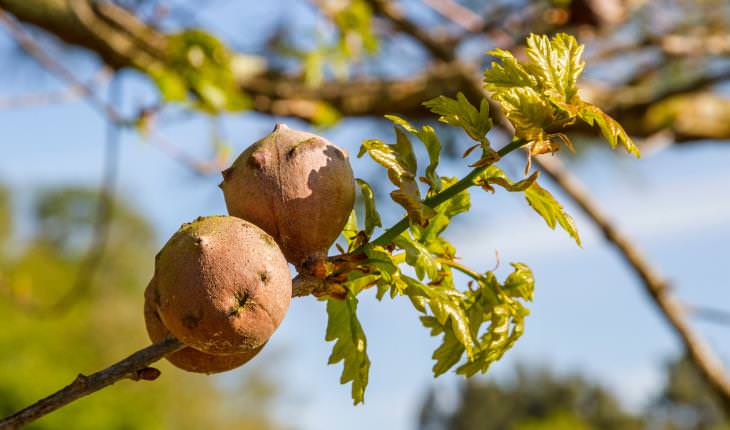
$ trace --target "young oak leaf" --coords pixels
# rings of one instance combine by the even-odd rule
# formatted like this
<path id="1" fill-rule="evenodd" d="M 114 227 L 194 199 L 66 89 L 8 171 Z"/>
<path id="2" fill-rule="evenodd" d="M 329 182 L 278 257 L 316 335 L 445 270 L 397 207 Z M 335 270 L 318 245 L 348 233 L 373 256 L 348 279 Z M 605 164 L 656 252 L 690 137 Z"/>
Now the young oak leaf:
<path id="1" fill-rule="evenodd" d="M 376 227 L 382 227 L 382 224 L 380 216 L 376 208 L 374 192 L 371 186 L 364 180 L 357 178 L 356 181 L 360 189 L 361 195 L 363 198 L 365 218 L 365 227 L 364 231 L 366 236 L 369 238 Z"/>
<path id="2" fill-rule="evenodd" d="M 562 205 L 546 190 L 537 183 L 538 172 L 534 172 L 531 176 L 520 181 L 514 182 L 508 178 L 506 174 L 497 166 L 490 166 L 476 179 L 476 183 L 486 190 L 493 192 L 492 184 L 498 185 L 511 192 L 523 192 L 528 203 L 546 222 L 551 229 L 554 229 L 558 223 L 581 247 L 580 237 L 572 217 L 566 213 Z"/>
<path id="3" fill-rule="evenodd" d="M 538 182 L 534 182 L 531 186 L 524 191 L 525 196 L 529 205 L 543 218 L 551 229 L 555 229 L 557 223 L 576 241 L 579 246 L 582 246 L 578 231 L 571 216 L 566 213 L 562 205 L 545 189 L 539 186 Z"/>
<path id="4" fill-rule="evenodd" d="M 580 105 L 578 112 L 579 117 L 590 126 L 597 126 L 600 130 L 602 135 L 608 142 L 613 149 L 619 144 L 629 153 L 634 155 L 638 158 L 640 154 L 639 150 L 625 131 L 618 122 L 606 114 L 599 107 L 585 102 Z"/>
<path id="5" fill-rule="evenodd" d="M 579 119 L 592 126 L 597 126 L 612 148 L 620 144 L 630 153 L 638 157 L 639 151 L 621 126 L 597 107 L 580 99 L 578 92 L 577 81 L 585 66 L 582 56 L 583 48 L 574 37 L 560 32 L 552 38 L 531 34 L 526 41 L 528 62 L 521 63 L 509 52 L 498 49 L 488 52 L 499 59 L 501 63 L 493 62 L 484 75 L 484 87 L 492 93 L 493 99 L 498 102 L 515 129 L 515 135 L 530 142 L 532 155 L 557 151 L 560 142 L 567 142 L 559 132 Z"/>
<path id="6" fill-rule="evenodd" d="M 489 114 L 489 104 L 487 100 L 482 98 L 479 109 L 478 109 L 467 100 L 463 93 L 458 92 L 456 100 L 445 96 L 440 96 L 422 103 L 435 114 L 440 115 L 439 121 L 453 126 L 462 128 L 470 138 L 478 142 L 482 142 L 486 139 L 486 135 L 491 129 L 493 124 Z"/>
<path id="7" fill-rule="evenodd" d="M 505 280 L 502 290 L 511 297 L 523 299 L 529 301 L 533 300 L 535 280 L 531 270 L 527 265 L 520 263 L 510 263 L 514 270 Z"/>
<path id="8" fill-rule="evenodd" d="M 541 84 L 545 93 L 564 102 L 570 102 L 577 93 L 577 81 L 585 66 L 585 62 L 581 58 L 584 47 L 576 42 L 575 38 L 564 33 L 560 33 L 551 39 L 547 36 L 542 36 L 533 34 L 528 37 L 526 53 L 531 60 L 530 69 Z"/>
<path id="9" fill-rule="evenodd" d="M 456 289 L 442 286 L 421 283 L 415 279 L 402 275 L 408 286 L 406 293 L 419 311 L 423 313 L 427 313 L 425 305 L 427 305 L 433 317 L 440 327 L 441 331 L 453 335 L 461 345 L 468 357 L 472 357 L 474 341 L 470 329 L 470 325 L 464 307 L 464 295 Z"/>
<path id="10" fill-rule="evenodd" d="M 352 398 L 355 405 L 364 402 L 364 394 L 368 381 L 370 362 L 367 353 L 367 344 L 365 335 L 357 317 L 356 312 L 358 301 L 353 295 L 349 295 L 345 300 L 327 299 L 327 309 L 328 319 L 325 341 L 336 341 L 327 364 L 335 364 L 343 360 L 343 370 L 340 380 L 340 384 L 352 383 L 351 392 Z"/>
<path id="11" fill-rule="evenodd" d="M 425 245 L 415 240 L 406 232 L 399 236 L 394 240 L 395 245 L 404 250 L 406 254 L 406 260 L 407 264 L 413 267 L 419 280 L 423 280 L 425 276 L 432 280 L 437 279 L 440 271 L 440 265 L 435 255 L 433 255 Z"/>
<path id="12" fill-rule="evenodd" d="M 366 140 L 361 147 L 357 157 L 362 157 L 366 152 L 377 162 L 387 169 L 389 180 L 399 188 L 391 193 L 391 198 L 406 209 L 410 222 L 421 225 L 425 225 L 430 217 L 434 215 L 433 210 L 422 202 L 419 189 L 415 180 L 417 164 L 410 141 L 405 133 L 396 126 L 396 144 L 387 144 L 378 140 Z"/>
<path id="13" fill-rule="evenodd" d="M 426 125 L 419 129 L 415 127 L 406 120 L 395 115 L 386 115 L 384 116 L 396 125 L 401 127 L 408 132 L 416 136 L 424 145 L 427 151 L 429 158 L 429 164 L 425 170 L 425 174 L 422 180 L 429 185 L 430 189 L 436 192 L 440 191 L 440 183 L 436 172 L 440 159 L 441 145 L 433 127 Z M 396 132 L 400 131 L 396 126 Z"/>

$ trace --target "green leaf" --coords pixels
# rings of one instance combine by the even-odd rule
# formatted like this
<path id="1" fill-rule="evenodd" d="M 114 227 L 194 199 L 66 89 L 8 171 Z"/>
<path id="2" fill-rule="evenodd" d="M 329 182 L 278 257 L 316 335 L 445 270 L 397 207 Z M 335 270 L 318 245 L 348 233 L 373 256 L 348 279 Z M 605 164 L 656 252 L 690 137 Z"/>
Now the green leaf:
<path id="1" fill-rule="evenodd" d="M 347 242 L 349 247 L 352 248 L 352 246 L 356 240 L 358 233 L 357 216 L 354 208 L 351 212 L 341 233 Z"/>
<path id="2" fill-rule="evenodd" d="M 435 209 L 438 213 L 442 213 L 449 218 L 452 218 L 461 213 L 468 212 L 471 206 L 470 201 L 470 195 L 468 189 L 464 190 L 453 197 L 437 206 Z M 442 188 L 448 188 L 457 183 L 459 178 L 451 177 L 441 177 Z"/>
<path id="3" fill-rule="evenodd" d="M 372 18 L 373 14 L 371 9 L 367 2 L 362 0 L 351 0 L 344 3 L 344 7 L 342 7 L 333 14 L 333 20 L 340 32 L 340 39 L 339 43 L 341 51 L 348 57 L 357 58 L 360 56 L 360 51 L 363 47 L 366 52 L 372 54 L 377 50 L 378 45 L 378 41 L 373 32 Z"/>
<path id="4" fill-rule="evenodd" d="M 569 103 L 577 93 L 577 81 L 584 68 L 585 64 L 581 59 L 583 46 L 577 43 L 574 37 L 564 33 L 560 33 L 551 39 L 547 36 L 543 36 L 532 34 L 528 37 L 526 42 L 527 46 L 526 53 L 532 62 L 530 69 L 544 88 L 545 92 L 558 100 Z"/>
<path id="5" fill-rule="evenodd" d="M 156 64 L 147 69 L 148 75 L 153 79 L 157 86 L 163 99 L 170 102 L 180 102 L 186 100 L 188 96 L 188 88 L 184 79 L 173 71 L 160 64 Z"/>
<path id="6" fill-rule="evenodd" d="M 396 127 L 397 143 L 390 145 L 378 140 L 368 140 L 363 142 L 358 156 L 361 157 L 366 151 L 377 162 L 388 170 L 388 176 L 392 183 L 399 188 L 391 193 L 391 198 L 406 209 L 410 222 L 419 225 L 425 225 L 428 219 L 435 214 L 433 209 L 424 204 L 421 198 L 417 183 L 415 182 L 416 168 L 416 159 L 410 141 L 405 133 Z"/>
<path id="7" fill-rule="evenodd" d="M 534 278 L 532 272 L 527 265 L 520 263 L 511 263 L 511 264 L 515 270 L 506 278 L 502 290 L 511 297 L 520 298 L 529 301 L 533 300 L 534 288 Z"/>
<path id="8" fill-rule="evenodd" d="M 401 182 L 398 189 L 390 193 L 392 199 L 406 209 L 410 223 L 416 225 L 426 225 L 428 221 L 435 213 L 433 209 L 423 203 L 421 199 L 419 190 L 415 181 L 409 179 Z"/>
<path id="9" fill-rule="evenodd" d="M 433 127 L 427 125 L 422 127 L 420 130 L 412 125 L 406 120 L 394 115 L 385 115 L 386 118 L 393 122 L 396 126 L 400 126 L 405 130 L 414 135 L 423 143 L 427 150 L 429 157 L 429 164 L 425 171 L 424 181 L 429 184 L 431 190 L 436 192 L 440 191 L 440 182 L 436 173 L 436 169 L 439 163 L 439 159 L 441 150 L 441 145 Z M 397 136 L 400 136 L 398 127 L 395 127 Z M 417 171 L 414 167 L 413 172 Z"/>
<path id="10" fill-rule="evenodd" d="M 437 377 L 445 373 L 460 361 L 464 355 L 465 349 L 464 345 L 460 342 L 452 332 L 445 332 L 442 343 L 433 353 L 432 357 L 435 361 L 433 368 L 434 377 Z"/>
<path id="11" fill-rule="evenodd" d="M 396 151 L 394 145 L 388 145 L 379 140 L 373 139 L 364 141 L 357 156 L 362 157 L 366 152 L 378 163 L 387 169 L 392 182 L 397 186 L 403 178 L 415 178 L 415 170 L 411 170 L 406 159 L 402 158 L 400 154 Z"/>
<path id="12" fill-rule="evenodd" d="M 439 120 L 440 121 L 455 127 L 460 127 L 466 132 L 469 137 L 478 142 L 482 142 L 492 127 L 492 123 L 489 113 L 489 104 L 487 100 L 482 98 L 479 110 L 468 101 L 462 92 L 458 92 L 456 100 L 442 95 L 422 104 L 427 107 L 434 113 L 440 115 Z"/>
<path id="13" fill-rule="evenodd" d="M 541 187 L 535 181 L 525 192 L 525 196 L 529 204 L 546 222 L 551 229 L 555 229 L 557 223 L 581 246 L 581 241 L 577 229 L 573 220 L 565 211 L 562 205 L 545 189 Z"/>
<path id="14" fill-rule="evenodd" d="M 406 292 L 418 310 L 425 314 L 426 310 L 423 304 L 427 304 L 439 329 L 431 333 L 450 333 L 462 346 L 470 358 L 473 352 L 473 340 L 468 319 L 463 306 L 464 297 L 462 293 L 453 288 L 429 284 L 425 285 L 412 278 L 403 275 L 402 277 L 408 285 Z"/>
<path id="15" fill-rule="evenodd" d="M 343 360 L 343 370 L 340 380 L 340 384 L 352 383 L 351 392 L 354 404 L 364 403 L 364 394 L 368 381 L 370 362 L 367 353 L 367 344 L 365 335 L 356 315 L 358 300 L 350 294 L 345 300 L 327 299 L 327 306 L 328 321 L 325 341 L 336 341 L 327 364 L 335 364 Z"/>
<path id="16" fill-rule="evenodd" d="M 578 116 L 590 126 L 597 126 L 600 130 L 602 135 L 608 142 L 613 149 L 619 144 L 629 153 L 634 155 L 640 158 L 640 151 L 635 145 L 632 140 L 618 122 L 606 114 L 599 107 L 585 102 L 580 105 L 578 112 Z"/>
<path id="17" fill-rule="evenodd" d="M 394 240 L 395 245 L 406 251 L 406 262 L 415 269 L 417 277 L 422 281 L 426 275 L 433 280 L 438 278 L 440 266 L 435 256 L 421 243 L 412 239 L 408 233 L 404 232 Z"/>
<path id="18" fill-rule="evenodd" d="M 511 192 L 523 192 L 529 188 L 536 180 L 539 175 L 539 172 L 535 172 L 527 178 L 514 183 L 499 167 L 493 165 L 487 168 L 477 179 L 477 184 L 488 190 L 494 192 L 490 184 L 496 184 Z"/>
<path id="19" fill-rule="evenodd" d="M 586 64 L 582 58 L 583 48 L 574 37 L 560 32 L 552 38 L 531 34 L 526 41 L 526 53 L 529 61 L 521 63 L 509 52 L 497 49 L 489 53 L 499 59 L 501 63 L 493 63 L 484 75 L 484 87 L 492 93 L 492 98 L 500 104 L 506 116 L 515 128 L 515 136 L 527 140 L 532 154 L 541 154 L 556 151 L 562 142 L 572 148 L 568 139 L 560 132 L 580 118 L 590 125 L 596 125 L 613 149 L 620 143 L 629 153 L 639 156 L 638 150 L 621 126 L 596 107 L 580 99 L 577 82 Z"/>
<path id="20" fill-rule="evenodd" d="M 356 181 L 360 188 L 361 196 L 362 194 L 365 210 L 365 232 L 366 236 L 370 237 L 376 227 L 382 227 L 382 224 L 380 216 L 376 208 L 374 193 L 370 185 L 365 181 L 358 178 Z"/>
<path id="21" fill-rule="evenodd" d="M 488 91 L 497 93 L 503 88 L 521 87 L 538 88 L 538 83 L 536 77 L 529 73 L 523 65 L 518 62 L 511 52 L 500 49 L 496 49 L 488 52 L 488 54 L 498 58 L 501 63 L 492 62 L 489 69 L 486 70 L 484 74 L 485 87 Z"/>

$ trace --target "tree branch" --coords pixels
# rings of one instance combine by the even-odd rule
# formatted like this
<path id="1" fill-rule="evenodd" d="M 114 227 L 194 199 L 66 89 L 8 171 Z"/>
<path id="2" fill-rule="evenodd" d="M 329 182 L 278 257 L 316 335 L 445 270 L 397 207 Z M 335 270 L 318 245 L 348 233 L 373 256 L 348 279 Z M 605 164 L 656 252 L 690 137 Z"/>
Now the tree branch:
<path id="1" fill-rule="evenodd" d="M 78 399 L 94 393 L 123 379 L 140 380 L 155 380 L 159 375 L 159 370 L 147 367 L 167 355 L 184 347 L 180 341 L 174 338 L 168 338 L 138 351 L 124 359 L 100 371 L 88 376 L 80 374 L 66 387 L 5 418 L 0 421 L 0 430 L 13 430 L 40 418 Z"/>
<path id="2" fill-rule="evenodd" d="M 719 397 L 727 414 L 730 415 L 730 381 L 721 361 L 712 350 L 690 326 L 683 306 L 671 292 L 667 282 L 657 269 L 653 267 L 625 233 L 612 224 L 608 217 L 591 197 L 579 181 L 566 170 L 557 157 L 536 157 L 532 160 L 544 172 L 573 200 L 602 232 L 607 241 L 615 247 L 631 269 L 641 280 L 645 291 L 665 320 L 681 340 L 686 350 L 707 384 Z"/>
<path id="3" fill-rule="evenodd" d="M 323 105 L 332 107 L 345 117 L 373 116 L 378 117 L 395 111 L 412 118 L 427 118 L 431 115 L 420 103 L 440 95 L 452 96 L 461 90 L 469 99 L 476 100 L 484 96 L 479 84 L 479 72 L 472 66 L 455 60 L 453 49 L 456 43 L 435 38 L 410 21 L 392 4 L 383 0 L 367 0 L 377 13 L 391 22 L 394 27 L 421 43 L 435 57 L 448 62 L 431 67 L 427 72 L 413 78 L 396 80 L 382 79 L 356 79 L 344 82 L 326 82 L 314 89 L 298 77 L 271 70 L 257 76 L 242 78 L 239 84 L 241 91 L 252 97 L 254 110 L 270 115 L 295 117 L 314 122 Z M 126 44 L 133 43 L 142 44 L 144 49 L 121 51 L 82 24 L 65 0 L 0 0 L 0 7 L 13 14 L 18 20 L 38 27 L 68 43 L 85 48 L 99 55 L 106 64 L 113 68 L 141 68 L 140 63 L 135 57 L 137 51 L 149 56 L 163 52 L 166 35 L 138 20 L 127 11 L 125 17 L 111 20 L 105 17 L 123 14 L 118 11 L 97 11 L 101 18 L 110 21 L 105 28 L 113 33 L 115 39 L 124 39 Z M 601 100 L 597 103 L 607 108 L 607 113 L 617 118 L 631 136 L 648 137 L 658 130 L 645 127 L 644 114 L 649 107 L 673 95 L 693 92 L 702 87 L 722 80 L 724 76 L 716 75 L 706 79 L 701 78 L 676 87 L 640 97 L 622 92 L 623 103 L 611 107 L 612 100 Z M 688 141 L 710 137 L 717 139 L 730 138 L 730 131 L 721 130 L 709 137 L 702 129 L 684 127 L 674 132 L 679 140 Z M 610 90 L 601 93 L 609 96 L 617 92 Z M 594 133 L 592 129 L 579 129 L 580 132 Z M 9 17 L 5 13 L 2 20 L 8 22 Z"/>
<path id="4" fill-rule="evenodd" d="M 455 54 L 452 46 L 448 46 L 442 41 L 435 38 L 428 32 L 424 30 L 417 24 L 409 20 L 395 4 L 390 0 L 366 0 L 375 13 L 384 17 L 398 30 L 405 34 L 409 35 L 420 43 L 439 60 L 446 62 L 452 62 L 455 58 Z"/>
<path id="5" fill-rule="evenodd" d="M 72 402 L 109 386 L 123 379 L 140 380 L 156 380 L 160 374 L 159 370 L 147 367 L 167 355 L 186 347 L 183 343 L 174 337 L 169 337 L 138 351 L 118 362 L 102 370 L 88 376 L 80 374 L 70 384 L 58 391 L 11 415 L 0 420 L 0 430 L 14 430 L 39 419 Z M 300 274 L 293 280 L 292 297 L 300 297 L 327 292 L 327 285 L 324 280 L 309 274 Z"/>

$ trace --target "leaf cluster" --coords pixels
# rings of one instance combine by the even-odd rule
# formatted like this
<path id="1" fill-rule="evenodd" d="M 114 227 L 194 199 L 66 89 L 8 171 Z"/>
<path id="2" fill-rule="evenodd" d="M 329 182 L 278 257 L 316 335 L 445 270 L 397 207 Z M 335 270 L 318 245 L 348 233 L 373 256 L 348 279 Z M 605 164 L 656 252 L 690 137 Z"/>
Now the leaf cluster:
<path id="1" fill-rule="evenodd" d="M 597 127 L 613 149 L 620 144 L 626 151 L 638 157 L 639 151 L 622 127 L 599 108 L 581 99 L 579 95 L 577 81 L 586 64 L 582 58 L 583 48 L 574 37 L 561 32 L 551 39 L 547 36 L 531 34 L 526 40 L 528 61 L 519 61 L 511 52 L 499 49 L 488 52 L 499 60 L 484 72 L 484 85 L 495 101 L 499 102 L 505 114 L 515 128 L 515 135 L 530 142 L 532 155 L 557 151 L 561 142 L 572 148 L 569 140 L 562 130 L 579 119 L 591 126 Z"/>
<path id="2" fill-rule="evenodd" d="M 512 347 L 524 331 L 525 318 L 530 313 L 525 304 L 533 299 L 534 280 L 531 270 L 523 263 L 512 263 L 513 271 L 501 282 L 493 272 L 474 270 L 460 263 L 456 250 L 442 235 L 454 217 L 471 209 L 469 187 L 476 186 L 493 193 L 497 186 L 511 192 L 523 193 L 528 204 L 553 229 L 559 225 L 580 245 L 580 238 L 573 220 L 551 193 L 537 183 L 538 172 L 514 182 L 495 163 L 510 152 L 527 144 L 533 155 L 555 151 L 558 140 L 573 148 L 563 131 L 578 119 L 599 127 L 612 147 L 620 143 L 626 150 L 638 156 L 638 151 L 621 127 L 596 107 L 578 98 L 577 79 L 584 67 L 581 55 L 583 48 L 571 36 L 560 34 L 553 38 L 531 35 L 527 41 L 528 62 L 519 62 L 510 52 L 499 50 L 491 52 L 502 61 L 485 72 L 485 85 L 515 128 L 514 141 L 495 152 L 487 136 L 493 125 L 487 100 L 474 105 L 460 92 L 455 98 L 440 96 L 424 103 L 444 124 L 461 129 L 474 143 L 464 153 L 465 158 L 478 148 L 482 154 L 470 165 L 473 169 L 462 179 L 442 176 L 437 173 L 441 149 L 437 133 L 431 125 L 415 126 L 403 118 L 392 115 L 386 116 L 394 125 L 395 142 L 389 143 L 374 139 L 363 141 L 358 157 L 367 154 L 387 171 L 388 177 L 395 188 L 390 194 L 391 199 L 406 211 L 405 218 L 376 237 L 375 232 L 383 227 L 373 190 L 365 181 L 358 179 L 364 210 L 364 223 L 359 225 L 354 210 L 343 231 L 347 246 L 342 255 L 331 258 L 326 281 L 338 285 L 326 299 L 329 318 L 326 339 L 336 342 L 329 363 L 343 362 L 342 383 L 352 382 L 352 394 L 355 404 L 363 402 L 370 364 L 364 331 L 357 317 L 358 294 L 367 289 L 375 289 L 377 299 L 407 297 L 431 335 L 441 337 L 441 345 L 433 352 L 433 373 L 438 376 L 454 368 L 457 374 L 469 376 L 486 371 Z M 414 144 L 420 141 L 428 155 L 427 165 L 420 172 Z M 466 288 L 456 288 L 455 271 L 470 278 Z"/>

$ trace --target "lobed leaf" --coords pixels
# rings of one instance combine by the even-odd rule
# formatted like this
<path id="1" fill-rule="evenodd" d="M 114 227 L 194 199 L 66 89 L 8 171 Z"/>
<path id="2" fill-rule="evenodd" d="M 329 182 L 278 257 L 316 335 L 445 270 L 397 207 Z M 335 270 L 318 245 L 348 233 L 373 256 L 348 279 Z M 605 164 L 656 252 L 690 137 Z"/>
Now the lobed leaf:
<path id="1" fill-rule="evenodd" d="M 364 180 L 357 178 L 356 181 L 359 186 L 363 199 L 365 211 L 365 227 L 364 231 L 366 236 L 369 238 L 376 227 L 382 227 L 382 224 L 380 216 L 376 208 L 374 193 L 371 186 Z"/>
<path id="2" fill-rule="evenodd" d="M 489 105 L 487 100 L 482 98 L 479 109 L 478 109 L 467 100 L 463 93 L 458 92 L 456 100 L 445 96 L 440 96 L 422 103 L 427 107 L 435 114 L 440 115 L 439 121 L 453 126 L 462 128 L 467 134 L 471 138 L 476 141 L 481 142 L 486 138 L 486 134 L 491 130 L 493 124 L 489 114 Z"/>
<path id="3" fill-rule="evenodd" d="M 571 216 L 566 213 L 562 205 L 545 189 L 541 187 L 535 182 L 523 192 L 529 204 L 546 222 L 551 229 L 555 229 L 557 223 L 574 239 L 579 246 L 581 246 L 581 241 L 576 227 L 574 221 Z"/>
<path id="4" fill-rule="evenodd" d="M 640 158 L 640 152 L 632 140 L 618 122 L 606 114 L 599 107 L 585 102 L 580 105 L 578 112 L 578 116 L 590 126 L 597 126 L 600 130 L 602 135 L 608 142 L 613 149 L 619 144 L 629 153 L 634 155 Z"/>
<path id="5" fill-rule="evenodd" d="M 355 405 L 364 402 L 364 394 L 368 381 L 370 362 L 367 353 L 367 344 L 365 335 L 356 315 L 358 300 L 350 294 L 345 300 L 327 299 L 327 309 L 328 319 L 325 341 L 336 341 L 327 364 L 334 364 L 343 361 L 343 370 L 340 380 L 340 384 L 352 383 L 351 394 Z"/>
<path id="6" fill-rule="evenodd" d="M 574 37 L 560 32 L 552 38 L 531 34 L 526 41 L 528 62 L 520 62 L 509 52 L 498 49 L 488 52 L 499 59 L 500 63 L 494 62 L 484 74 L 484 86 L 501 106 L 506 116 L 515 128 L 515 135 L 530 142 L 531 154 L 541 154 L 556 151 L 562 141 L 572 150 L 572 145 L 565 135 L 559 132 L 579 118 L 589 124 L 597 126 L 613 149 L 620 143 L 629 153 L 639 156 L 639 151 L 620 125 L 595 106 L 581 100 L 579 96 L 577 82 L 586 64 L 582 58 L 583 48 Z"/>

